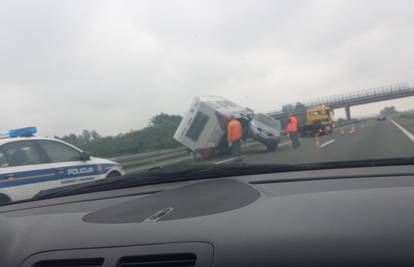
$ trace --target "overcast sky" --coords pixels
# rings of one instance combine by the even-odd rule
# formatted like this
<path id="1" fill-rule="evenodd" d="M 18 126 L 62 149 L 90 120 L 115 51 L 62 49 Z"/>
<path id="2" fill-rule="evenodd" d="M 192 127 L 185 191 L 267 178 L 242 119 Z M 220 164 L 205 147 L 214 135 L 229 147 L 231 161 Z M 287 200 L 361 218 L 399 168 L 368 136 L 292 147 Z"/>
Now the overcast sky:
<path id="1" fill-rule="evenodd" d="M 284 104 L 363 89 L 413 80 L 414 66 L 413 54 L 414 44 L 414 1 L 347 0 L 303 1 L 246 1 L 242 0 L 222 1 L 169 0 L 161 1 L 74 1 L 31 1 L 1 1 L 0 16 L 0 61 L 1 119 L 0 130 L 33 125 L 38 126 L 43 135 L 63 135 L 71 132 L 80 133 L 82 129 L 96 129 L 103 136 L 145 127 L 152 116 L 160 112 L 178 114 L 185 112 L 195 95 L 219 95 L 258 111 L 278 110 Z M 394 104 L 400 109 L 414 108 L 414 98 L 406 99 L 353 108 L 353 115 L 375 114 L 382 106 Z"/>

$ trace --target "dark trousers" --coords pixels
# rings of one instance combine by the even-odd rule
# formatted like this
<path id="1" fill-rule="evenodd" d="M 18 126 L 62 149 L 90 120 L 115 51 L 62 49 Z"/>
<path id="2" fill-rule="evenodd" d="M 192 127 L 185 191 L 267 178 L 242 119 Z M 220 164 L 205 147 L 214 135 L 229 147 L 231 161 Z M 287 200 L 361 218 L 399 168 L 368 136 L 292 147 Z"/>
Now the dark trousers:
<path id="1" fill-rule="evenodd" d="M 238 156 L 236 157 L 240 156 L 240 149 L 241 145 L 240 140 L 236 140 L 238 141 L 233 141 L 231 147 L 232 155 L 234 156 Z"/>
<path id="2" fill-rule="evenodd" d="M 292 143 L 293 148 L 296 149 L 300 146 L 299 133 L 297 132 L 290 132 L 289 135 L 290 138 Z"/>

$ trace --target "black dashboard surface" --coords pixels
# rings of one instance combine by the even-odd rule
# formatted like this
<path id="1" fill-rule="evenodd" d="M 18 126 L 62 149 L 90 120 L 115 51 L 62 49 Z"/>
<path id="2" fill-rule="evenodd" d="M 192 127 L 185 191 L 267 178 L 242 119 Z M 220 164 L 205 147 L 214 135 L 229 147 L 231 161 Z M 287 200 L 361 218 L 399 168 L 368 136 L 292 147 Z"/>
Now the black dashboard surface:
<path id="1" fill-rule="evenodd" d="M 188 266 L 414 266 L 414 166 L 399 166 L 295 172 L 154 185 L 30 202 L 0 207 L 0 266 L 82 266 L 87 261 L 94 261 L 95 266 L 131 266 L 130 261 L 165 261 L 163 267 L 185 261 Z"/>

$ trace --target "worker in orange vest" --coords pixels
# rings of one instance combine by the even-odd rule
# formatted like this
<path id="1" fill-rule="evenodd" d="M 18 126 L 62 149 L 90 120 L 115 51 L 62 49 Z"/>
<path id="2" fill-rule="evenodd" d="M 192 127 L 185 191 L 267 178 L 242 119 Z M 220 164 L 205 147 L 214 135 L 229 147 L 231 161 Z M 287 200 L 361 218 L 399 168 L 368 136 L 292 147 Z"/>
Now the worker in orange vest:
<path id="1" fill-rule="evenodd" d="M 240 156 L 240 150 L 242 134 L 243 132 L 241 124 L 239 120 L 234 115 L 230 117 L 230 120 L 227 127 L 227 140 L 230 146 L 231 146 L 232 154 L 234 156 Z"/>
<path id="2" fill-rule="evenodd" d="M 298 120 L 296 116 L 294 115 L 290 115 L 290 118 L 289 123 L 287 127 L 287 131 L 291 140 L 293 148 L 296 149 L 300 146 L 299 135 L 299 129 Z"/>

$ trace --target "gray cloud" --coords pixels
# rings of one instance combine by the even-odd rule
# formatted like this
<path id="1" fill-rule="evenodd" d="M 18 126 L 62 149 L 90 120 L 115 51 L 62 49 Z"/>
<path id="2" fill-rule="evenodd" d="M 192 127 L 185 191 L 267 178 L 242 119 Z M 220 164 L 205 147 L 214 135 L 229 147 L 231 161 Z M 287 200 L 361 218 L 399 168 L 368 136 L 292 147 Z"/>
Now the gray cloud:
<path id="1" fill-rule="evenodd" d="M 3 119 L 0 130 L 28 125 L 38 125 L 43 134 L 49 135 L 79 132 L 84 128 L 95 129 L 104 134 L 114 134 L 145 126 L 150 117 L 160 112 L 183 113 L 195 95 L 220 95 L 259 111 L 274 110 L 287 103 L 410 80 L 414 67 L 411 52 L 414 45 L 412 12 L 414 5 L 413 1 L 330 1 L 326 0 L 304 1 L 71 1 L 52 1 L 3 1 L 0 11 L 0 86 L 3 101 L 0 110 Z M 381 106 L 388 103 L 355 108 L 355 114 L 360 115 L 376 112 Z M 404 109 L 412 106 L 412 99 L 390 102 Z"/>

